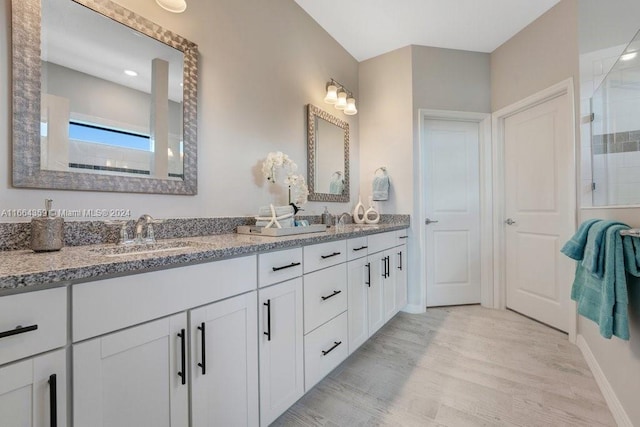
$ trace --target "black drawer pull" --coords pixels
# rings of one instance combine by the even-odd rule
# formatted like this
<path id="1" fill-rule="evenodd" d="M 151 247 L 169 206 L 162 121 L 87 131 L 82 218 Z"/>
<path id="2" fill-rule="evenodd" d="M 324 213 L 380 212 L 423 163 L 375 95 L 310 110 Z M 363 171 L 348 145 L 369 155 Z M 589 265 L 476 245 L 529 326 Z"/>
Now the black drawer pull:
<path id="1" fill-rule="evenodd" d="M 404 236 L 399 236 L 399 239 L 406 239 L 409 237 L 406 235 Z"/>
<path id="2" fill-rule="evenodd" d="M 322 260 L 323 259 L 326 259 L 332 257 L 337 256 L 341 254 L 341 252 L 333 252 L 332 254 L 328 255 L 321 255 Z"/>
<path id="3" fill-rule="evenodd" d="M 323 301 L 324 301 L 333 297 L 341 293 L 343 291 L 339 290 L 337 290 L 332 293 L 332 294 L 327 296 L 323 296 L 321 297 Z"/>
<path id="4" fill-rule="evenodd" d="M 201 367 L 201 371 L 202 375 L 206 375 L 206 339 L 205 326 L 205 322 L 202 322 L 200 326 L 197 327 L 198 331 L 199 329 L 201 333 L 201 339 L 202 343 L 201 350 L 201 358 L 202 362 L 197 364 L 197 366 Z"/>
<path id="5" fill-rule="evenodd" d="M 400 252 L 398 252 L 399 258 L 399 266 L 397 267 L 399 270 L 403 270 L 402 255 L 402 251 Z"/>
<path id="6" fill-rule="evenodd" d="M 334 340 L 334 345 L 328 350 L 325 351 L 324 349 L 322 352 L 323 357 L 331 352 L 342 343 L 341 341 L 335 342 Z"/>
<path id="7" fill-rule="evenodd" d="M 274 272 L 285 269 L 290 268 L 301 265 L 301 263 L 299 262 L 294 262 L 289 265 L 278 267 L 272 267 L 272 269 Z"/>
<path id="8" fill-rule="evenodd" d="M 267 336 L 267 340 L 271 342 L 271 303 L 270 299 L 266 302 L 262 304 L 267 307 L 267 331 L 262 333 Z"/>
<path id="9" fill-rule="evenodd" d="M 181 377 L 181 384 L 184 385 L 186 384 L 186 352 L 185 329 L 183 328 L 177 335 L 181 341 L 181 372 L 180 370 L 177 375 Z"/>
<path id="10" fill-rule="evenodd" d="M 27 326 L 28 327 L 17 326 L 15 329 L 3 332 L 0 333 L 0 338 L 3 338 L 20 334 L 36 330 L 38 329 L 38 325 L 36 324 L 37 325 Z"/>
<path id="11" fill-rule="evenodd" d="M 357 248 L 353 248 L 353 251 L 358 251 L 363 250 L 368 248 L 368 246 L 364 246 Z"/>
<path id="12" fill-rule="evenodd" d="M 48 380 L 49 386 L 50 396 L 50 427 L 57 427 L 57 374 L 53 374 L 49 376 L 49 382 Z"/>
<path id="13" fill-rule="evenodd" d="M 372 264 L 368 263 L 364 266 L 367 267 L 367 280 L 365 283 L 369 286 L 367 287 L 371 287 L 371 265 Z"/>

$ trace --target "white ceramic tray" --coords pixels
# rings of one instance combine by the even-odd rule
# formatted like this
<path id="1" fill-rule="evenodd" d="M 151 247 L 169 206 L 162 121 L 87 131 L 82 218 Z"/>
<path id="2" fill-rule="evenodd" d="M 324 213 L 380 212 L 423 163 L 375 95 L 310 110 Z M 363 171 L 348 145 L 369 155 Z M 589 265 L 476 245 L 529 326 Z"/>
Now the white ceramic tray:
<path id="1" fill-rule="evenodd" d="M 304 227 L 294 227 L 280 228 L 274 227 L 268 228 L 253 226 L 237 226 L 237 233 L 242 234 L 258 235 L 275 237 L 311 233 L 322 232 L 327 230 L 326 224 L 314 224 Z"/>

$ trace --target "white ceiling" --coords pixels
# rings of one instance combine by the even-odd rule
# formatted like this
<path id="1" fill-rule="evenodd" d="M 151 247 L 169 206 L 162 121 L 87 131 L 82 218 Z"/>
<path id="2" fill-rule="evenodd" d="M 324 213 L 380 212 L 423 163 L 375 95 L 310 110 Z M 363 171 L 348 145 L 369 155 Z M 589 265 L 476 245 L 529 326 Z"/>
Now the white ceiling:
<path id="1" fill-rule="evenodd" d="M 294 0 L 359 62 L 408 45 L 419 45 L 490 53 L 556 4 L 560 0 Z"/>

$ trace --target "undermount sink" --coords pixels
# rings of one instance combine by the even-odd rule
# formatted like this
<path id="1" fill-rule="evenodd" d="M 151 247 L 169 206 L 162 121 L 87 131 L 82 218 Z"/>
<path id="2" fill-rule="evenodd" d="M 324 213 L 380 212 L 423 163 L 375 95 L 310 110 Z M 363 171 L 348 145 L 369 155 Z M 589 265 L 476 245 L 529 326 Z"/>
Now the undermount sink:
<path id="1" fill-rule="evenodd" d="M 188 241 L 177 241 L 173 242 L 159 242 L 147 244 L 128 244 L 96 249 L 92 249 L 91 251 L 107 257 L 117 257 L 131 255 L 150 254 L 173 251 L 180 250 L 187 248 L 196 247 L 200 245 L 199 243 Z"/>

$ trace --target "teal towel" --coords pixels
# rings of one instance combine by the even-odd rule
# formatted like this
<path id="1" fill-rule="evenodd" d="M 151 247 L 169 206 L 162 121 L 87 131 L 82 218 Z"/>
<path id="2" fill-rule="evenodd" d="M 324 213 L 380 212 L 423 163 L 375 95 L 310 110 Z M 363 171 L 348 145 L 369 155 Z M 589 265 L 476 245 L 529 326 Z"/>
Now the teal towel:
<path id="1" fill-rule="evenodd" d="M 623 239 L 620 235 L 620 231 L 630 227 L 620 224 L 609 224 L 605 231 L 601 243 L 600 251 L 604 257 L 603 278 L 598 278 L 585 268 L 583 263 L 578 263 L 574 282 L 572 287 L 571 298 L 576 301 L 579 314 L 599 324 L 600 335 L 608 339 L 613 335 L 625 340 L 629 340 L 628 311 L 628 300 L 626 276 L 627 268 L 632 275 L 640 276 L 639 261 L 635 251 L 637 244 L 627 237 Z"/>
<path id="2" fill-rule="evenodd" d="M 338 171 L 333 174 L 329 185 L 329 194 L 336 194 L 340 195 L 343 193 L 345 184 L 343 179 L 342 178 L 342 173 Z"/>
<path id="3" fill-rule="evenodd" d="M 562 253 L 575 260 L 583 260 L 585 248 L 589 231 L 592 225 L 601 220 L 597 219 L 592 219 L 584 222 L 580 225 L 575 235 L 565 244 L 561 250 Z"/>
<path id="4" fill-rule="evenodd" d="M 605 254 L 604 247 L 604 239 L 608 228 L 614 225 L 627 225 L 614 221 L 600 220 L 592 225 L 589 229 L 582 264 L 583 267 L 598 279 L 602 279 L 604 275 Z"/>

